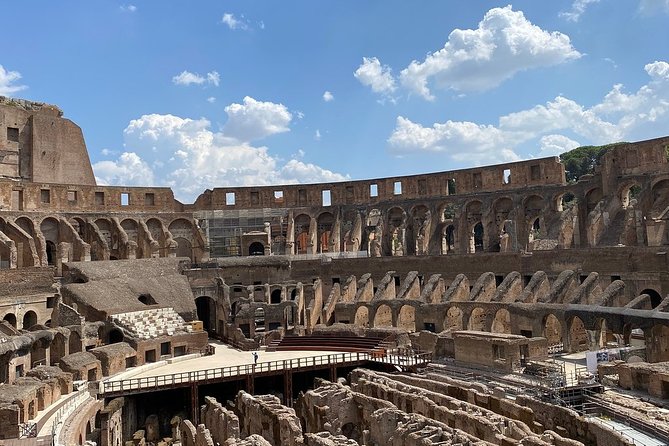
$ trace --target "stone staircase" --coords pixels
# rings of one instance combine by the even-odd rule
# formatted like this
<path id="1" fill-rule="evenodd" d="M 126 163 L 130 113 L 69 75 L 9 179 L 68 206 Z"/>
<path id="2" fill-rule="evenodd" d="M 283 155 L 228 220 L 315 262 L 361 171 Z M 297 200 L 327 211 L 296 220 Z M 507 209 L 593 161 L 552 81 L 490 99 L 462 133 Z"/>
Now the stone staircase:
<path id="1" fill-rule="evenodd" d="M 115 314 L 111 316 L 112 321 L 135 335 L 140 339 L 150 339 L 162 336 L 171 336 L 178 333 L 188 333 L 192 332 L 192 328 L 172 307 L 167 308 L 156 308 L 147 310 Z"/>

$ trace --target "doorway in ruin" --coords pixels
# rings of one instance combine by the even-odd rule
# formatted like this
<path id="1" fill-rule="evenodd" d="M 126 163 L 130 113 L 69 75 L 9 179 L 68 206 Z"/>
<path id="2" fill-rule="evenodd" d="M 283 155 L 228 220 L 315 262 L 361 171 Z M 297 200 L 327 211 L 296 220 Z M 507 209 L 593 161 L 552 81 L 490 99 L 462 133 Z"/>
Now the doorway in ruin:
<path id="1" fill-rule="evenodd" d="M 3 320 L 8 322 L 13 328 L 17 328 L 17 319 L 14 313 L 7 313 L 3 318 Z"/>
<path id="2" fill-rule="evenodd" d="M 385 304 L 381 304 L 377 309 L 375 314 L 373 326 L 376 327 L 392 327 L 392 311 L 390 307 Z"/>
<path id="3" fill-rule="evenodd" d="M 451 225 L 446 226 L 443 232 L 442 245 L 442 254 L 448 254 L 454 252 L 455 248 L 455 226 L 451 224 Z"/>
<path id="4" fill-rule="evenodd" d="M 659 306 L 662 301 L 663 300 L 661 295 L 656 290 L 652 289 L 645 289 L 639 294 L 646 294 L 650 297 L 651 307 L 653 309 L 654 309 L 658 306 Z"/>
<path id="5" fill-rule="evenodd" d="M 282 291 L 280 288 L 276 288 L 271 292 L 270 297 L 270 303 L 273 304 L 277 304 L 281 303 L 282 297 Z"/>
<path id="6" fill-rule="evenodd" d="M 550 349 L 552 348 L 559 351 L 563 350 L 562 326 L 560 322 L 556 316 L 551 313 L 544 317 L 543 324 L 543 337 L 546 338 L 548 347 Z"/>
<path id="7" fill-rule="evenodd" d="M 623 328 L 623 342 L 624 346 L 641 348 L 645 348 L 645 335 L 644 330 L 628 322 Z"/>
<path id="8" fill-rule="evenodd" d="M 488 331 L 486 325 L 487 313 L 484 308 L 477 307 L 473 309 L 469 318 L 467 330 L 482 331 Z"/>
<path id="9" fill-rule="evenodd" d="M 57 256 L 57 251 L 55 243 L 51 241 L 47 240 L 46 242 L 46 246 L 47 264 L 51 266 L 55 265 Z"/>
<path id="10" fill-rule="evenodd" d="M 311 219 L 307 214 L 301 214 L 294 219 L 294 230 L 295 250 L 295 254 L 308 254 L 308 246 L 310 245 L 309 234 Z"/>
<path id="11" fill-rule="evenodd" d="M 265 253 L 265 249 L 262 243 L 258 242 L 253 242 L 249 247 L 248 251 L 248 255 L 251 256 L 263 256 Z"/>
<path id="12" fill-rule="evenodd" d="M 570 353 L 585 351 L 589 349 L 589 339 L 587 331 L 583 322 L 578 316 L 574 316 L 571 321 L 569 325 L 569 335 Z"/>
<path id="13" fill-rule="evenodd" d="M 444 329 L 447 330 L 452 331 L 463 330 L 463 314 L 460 308 L 452 306 L 448 309 L 444 324 Z"/>
<path id="14" fill-rule="evenodd" d="M 265 312 L 264 308 L 260 307 L 259 307 L 255 309 L 254 314 L 254 318 L 255 332 L 264 332 L 265 330 Z"/>
<path id="15" fill-rule="evenodd" d="M 362 327 L 369 327 L 369 309 L 365 306 L 359 306 L 355 314 L 355 318 L 354 320 L 355 326 Z"/>
<path id="16" fill-rule="evenodd" d="M 54 335 L 49 351 L 50 359 L 50 365 L 56 365 L 66 353 L 66 341 L 65 336 L 59 332 Z"/>
<path id="17" fill-rule="evenodd" d="M 37 323 L 37 315 L 34 311 L 30 310 L 24 314 L 22 327 L 25 331 L 26 330 L 36 325 Z"/>
<path id="18" fill-rule="evenodd" d="M 318 216 L 317 221 L 317 237 L 318 243 L 317 252 L 319 253 L 330 252 L 332 249 L 331 245 L 332 231 L 334 224 L 335 219 L 333 215 L 328 212 L 324 212 Z"/>
<path id="19" fill-rule="evenodd" d="M 398 317 L 398 328 L 406 330 L 409 332 L 416 332 L 415 317 L 415 308 L 411 305 L 403 305 L 400 309 Z"/>
<path id="20" fill-rule="evenodd" d="M 188 257 L 192 262 L 193 258 L 193 250 L 190 241 L 182 237 L 178 237 L 173 239 L 177 244 L 176 257 Z"/>
<path id="21" fill-rule="evenodd" d="M 81 337 L 79 333 L 75 331 L 71 331 L 68 341 L 68 350 L 69 354 L 83 351 L 82 350 L 82 342 Z"/>
<path id="22" fill-rule="evenodd" d="M 123 342 L 124 338 L 123 332 L 119 329 L 117 328 L 113 328 L 115 329 L 110 330 L 108 334 L 108 344 L 113 344 Z"/>
<path id="23" fill-rule="evenodd" d="M 491 332 L 496 333 L 502 333 L 511 334 L 511 319 L 510 312 L 506 309 L 499 309 L 496 313 L 491 328 Z"/>
<path id="24" fill-rule="evenodd" d="M 484 229 L 482 224 L 479 220 L 479 222 L 475 224 L 472 230 L 471 237 L 471 242 L 472 248 L 471 252 L 475 253 L 479 252 L 483 252 L 484 248 Z"/>
<path id="25" fill-rule="evenodd" d="M 208 332 L 212 332 L 216 330 L 216 304 L 215 300 L 208 296 L 200 296 L 195 299 L 195 301 L 198 319 L 202 321 L 204 330 Z"/>

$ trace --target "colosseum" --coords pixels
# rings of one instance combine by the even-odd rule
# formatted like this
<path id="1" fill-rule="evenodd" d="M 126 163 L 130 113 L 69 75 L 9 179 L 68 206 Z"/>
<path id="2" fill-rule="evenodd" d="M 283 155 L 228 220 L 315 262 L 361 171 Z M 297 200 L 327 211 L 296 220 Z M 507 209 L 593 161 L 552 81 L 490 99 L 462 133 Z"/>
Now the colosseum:
<path id="1" fill-rule="evenodd" d="M 469 169 L 324 184 L 208 188 L 191 204 L 180 203 L 168 187 L 97 186 L 81 129 L 53 105 L 0 97 L 0 404 L 0 445 L 510 445 L 669 445 L 669 257 L 669 137 L 611 145 L 590 172 L 568 182 L 563 161 L 554 157 Z"/>

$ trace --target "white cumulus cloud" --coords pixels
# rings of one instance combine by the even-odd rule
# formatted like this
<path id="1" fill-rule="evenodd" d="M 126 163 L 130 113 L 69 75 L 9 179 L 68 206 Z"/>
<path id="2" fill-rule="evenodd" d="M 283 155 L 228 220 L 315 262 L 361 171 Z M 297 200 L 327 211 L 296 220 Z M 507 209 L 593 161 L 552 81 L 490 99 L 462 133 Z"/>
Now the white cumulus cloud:
<path id="1" fill-rule="evenodd" d="M 575 0 L 572 5 L 571 10 L 562 12 L 558 15 L 568 21 L 575 22 L 579 22 L 581 15 L 585 12 L 589 5 L 595 3 L 597 3 L 601 0 Z"/>
<path id="2" fill-rule="evenodd" d="M 28 87 L 24 85 L 17 85 L 16 82 L 22 78 L 21 74 L 17 71 L 8 71 L 0 64 L 0 95 L 5 96 L 12 96 L 13 94 L 26 89 Z"/>
<path id="3" fill-rule="evenodd" d="M 228 114 L 228 119 L 223 129 L 224 134 L 239 141 L 254 141 L 275 134 L 290 131 L 289 125 L 292 119 L 292 115 L 284 105 L 275 103 L 258 101 L 248 96 L 243 98 L 243 104 L 234 103 L 227 106 L 224 111 Z"/>
<path id="4" fill-rule="evenodd" d="M 513 11 L 511 5 L 503 8 L 495 8 L 488 11 L 476 29 L 454 29 L 442 49 L 428 55 L 423 62 L 414 61 L 400 73 L 400 79 L 403 86 L 427 99 L 433 99 L 429 82 L 438 88 L 462 91 L 482 91 L 495 87 L 518 72 L 528 69 L 555 65 L 578 58 L 582 55 L 573 47 L 568 36 L 559 32 L 548 32 L 529 22 L 521 11 Z"/>
<path id="5" fill-rule="evenodd" d="M 386 65 L 381 65 L 380 61 L 375 57 L 364 57 L 363 62 L 354 73 L 355 78 L 363 85 L 371 88 L 373 92 L 384 95 L 389 96 L 396 90 L 396 82 L 392 74 L 391 68 Z"/>
<path id="6" fill-rule="evenodd" d="M 649 15 L 659 12 L 669 13 L 669 0 L 641 0 L 640 3 L 639 8 L 642 13 Z"/>
<path id="7" fill-rule="evenodd" d="M 182 86 L 196 85 L 211 84 L 209 85 L 219 86 L 220 80 L 220 74 L 216 71 L 212 71 L 202 75 L 185 70 L 180 73 L 179 75 L 173 76 L 172 81 L 175 85 L 184 85 Z"/>
<path id="8" fill-rule="evenodd" d="M 245 19 L 243 15 L 237 19 L 234 14 L 230 13 L 224 13 L 222 17 L 221 22 L 227 26 L 232 30 L 249 30 L 249 24 Z"/>
<path id="9" fill-rule="evenodd" d="M 334 100 L 334 95 L 329 91 L 325 91 L 323 94 L 323 99 L 325 102 L 329 102 Z"/>
<path id="10" fill-rule="evenodd" d="M 96 177 L 101 184 L 122 184 L 171 186 L 177 198 L 186 202 L 191 202 L 206 189 L 219 186 L 242 186 L 284 184 L 303 182 L 329 182 L 347 180 L 346 176 L 297 159 L 303 157 L 305 152 L 299 149 L 288 161 L 282 161 L 278 156 L 272 155 L 267 147 L 253 145 L 249 141 L 260 136 L 287 130 L 290 122 L 290 115 L 281 104 L 262 102 L 246 97 L 243 105 L 235 104 L 230 105 L 235 111 L 229 112 L 229 119 L 234 121 L 232 126 L 225 126 L 223 131 L 214 131 L 208 119 L 191 119 L 173 115 L 149 114 L 130 121 L 124 132 L 125 147 L 133 147 L 115 160 L 101 161 L 93 165 Z M 247 139 L 228 131 L 236 131 L 253 136 Z M 243 113 L 238 107 L 246 107 Z M 252 129 L 254 122 L 259 128 Z M 254 112 L 262 116 L 253 117 Z M 278 112 L 279 118 L 272 113 Z"/>
<path id="11" fill-rule="evenodd" d="M 126 4 L 128 5 L 122 5 L 121 4 L 120 9 L 122 12 L 126 12 L 133 13 L 137 11 L 137 7 L 136 6 L 131 4 Z"/>
<path id="12" fill-rule="evenodd" d="M 546 103 L 499 117 L 498 125 L 484 125 L 470 122 L 450 121 L 425 126 L 401 116 L 397 118 L 396 126 L 388 140 L 390 151 L 398 155 L 441 152 L 457 160 L 467 160 L 475 162 L 512 159 L 521 144 L 530 144 L 534 146 L 534 154 L 541 156 L 551 155 L 575 148 L 581 143 L 598 145 L 624 140 L 642 140 L 664 135 L 669 125 L 669 63 L 662 61 L 648 63 L 644 68 L 650 80 L 635 92 L 626 93 L 622 84 L 615 85 L 598 103 L 589 108 L 561 95 Z"/>

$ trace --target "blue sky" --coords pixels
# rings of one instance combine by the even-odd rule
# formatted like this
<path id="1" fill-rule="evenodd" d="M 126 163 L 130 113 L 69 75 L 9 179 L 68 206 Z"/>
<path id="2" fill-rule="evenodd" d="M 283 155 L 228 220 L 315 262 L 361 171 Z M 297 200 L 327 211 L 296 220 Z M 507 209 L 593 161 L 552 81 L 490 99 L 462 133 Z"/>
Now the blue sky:
<path id="1" fill-rule="evenodd" d="M 0 38 L 0 94 L 58 104 L 83 130 L 99 184 L 171 186 L 182 201 L 191 203 L 206 187 L 325 182 L 431 172 L 555 155 L 580 145 L 639 140 L 669 135 L 669 0 L 472 1 L 252 1 L 40 1 L 4 9 Z"/>

